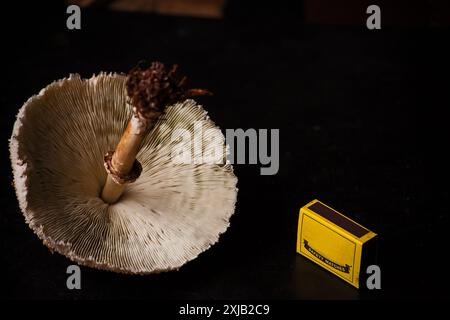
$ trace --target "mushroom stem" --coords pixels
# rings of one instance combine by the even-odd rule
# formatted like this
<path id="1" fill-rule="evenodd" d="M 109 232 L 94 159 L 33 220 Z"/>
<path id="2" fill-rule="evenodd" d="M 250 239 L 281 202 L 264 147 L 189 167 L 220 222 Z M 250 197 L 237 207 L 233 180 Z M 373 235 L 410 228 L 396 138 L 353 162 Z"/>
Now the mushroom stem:
<path id="1" fill-rule="evenodd" d="M 127 127 L 118 144 L 114 154 L 112 158 L 112 163 L 115 169 L 121 174 L 126 174 L 130 172 L 133 166 L 137 154 L 140 149 L 140 145 L 146 134 L 145 129 L 138 121 L 134 121 L 136 117 L 133 117 L 129 122 Z"/>
<path id="2" fill-rule="evenodd" d="M 177 77 L 176 73 L 177 69 L 177 65 L 173 65 L 169 71 L 165 70 L 164 65 L 159 62 L 154 62 L 147 68 L 139 66 L 132 69 L 128 75 L 126 85 L 127 94 L 129 103 L 133 111 L 133 115 L 115 151 L 109 152 L 105 155 L 104 164 L 108 174 L 106 182 L 101 194 L 102 199 L 109 204 L 115 203 L 121 196 L 125 188 L 125 184 L 135 181 L 140 175 L 142 168 L 136 157 L 140 149 L 141 144 L 147 133 L 153 127 L 166 106 L 193 96 L 212 94 L 208 90 L 200 89 L 186 89 L 186 77 Z"/>
<path id="3" fill-rule="evenodd" d="M 117 176 L 127 176 L 132 170 L 143 139 L 145 138 L 146 132 L 145 126 L 137 117 L 133 116 L 119 142 L 111 160 L 111 165 Z M 115 203 L 121 196 L 125 188 L 125 183 L 117 183 L 114 179 L 111 172 L 109 172 L 104 188 L 103 188 L 101 196 L 104 201 L 110 204 Z"/>
<path id="4" fill-rule="evenodd" d="M 119 199 L 123 192 L 125 188 L 125 184 L 118 184 L 112 179 L 111 175 L 108 174 L 106 182 L 104 188 L 103 188 L 101 196 L 104 202 L 111 204 L 115 203 Z"/>

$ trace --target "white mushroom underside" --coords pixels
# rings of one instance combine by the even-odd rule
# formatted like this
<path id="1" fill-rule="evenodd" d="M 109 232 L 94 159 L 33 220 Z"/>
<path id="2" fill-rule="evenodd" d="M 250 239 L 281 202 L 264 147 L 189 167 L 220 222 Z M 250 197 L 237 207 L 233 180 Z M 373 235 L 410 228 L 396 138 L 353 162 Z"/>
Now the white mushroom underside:
<path id="1" fill-rule="evenodd" d="M 203 129 L 216 127 L 202 108 L 190 100 L 169 107 L 146 139 L 137 157 L 144 169 L 136 182 L 128 185 L 121 199 L 116 204 L 108 205 L 98 198 L 107 176 L 103 164 L 103 156 L 109 150 L 114 150 L 131 116 L 130 107 L 126 105 L 125 76 L 114 74 L 101 74 L 84 81 L 77 75 L 55 82 L 27 101 L 18 114 L 10 144 L 11 157 L 16 191 L 20 206 L 29 225 L 48 247 L 84 265 L 121 272 L 143 274 L 177 269 L 211 246 L 227 228 L 235 206 L 237 191 L 236 186 L 237 180 L 230 165 L 204 164 L 174 164 L 171 160 L 171 134 L 175 128 L 184 128 L 193 132 L 194 121 L 201 121 Z M 203 152 L 208 153 L 208 148 L 225 147 L 222 133 L 220 141 L 203 137 Z"/>

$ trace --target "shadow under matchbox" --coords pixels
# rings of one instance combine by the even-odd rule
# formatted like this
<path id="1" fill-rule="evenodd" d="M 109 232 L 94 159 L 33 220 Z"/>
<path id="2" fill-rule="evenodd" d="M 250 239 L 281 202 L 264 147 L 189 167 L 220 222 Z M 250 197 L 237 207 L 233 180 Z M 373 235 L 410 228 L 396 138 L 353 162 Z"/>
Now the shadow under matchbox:
<path id="1" fill-rule="evenodd" d="M 365 272 L 364 268 L 367 263 L 369 253 L 372 256 L 374 252 L 372 245 L 375 241 L 368 241 L 376 237 L 375 233 L 362 226 L 321 202 L 317 200 L 314 200 L 309 203 L 300 209 L 298 225 L 297 248 L 297 252 L 359 289 L 360 285 L 360 271 Z"/>

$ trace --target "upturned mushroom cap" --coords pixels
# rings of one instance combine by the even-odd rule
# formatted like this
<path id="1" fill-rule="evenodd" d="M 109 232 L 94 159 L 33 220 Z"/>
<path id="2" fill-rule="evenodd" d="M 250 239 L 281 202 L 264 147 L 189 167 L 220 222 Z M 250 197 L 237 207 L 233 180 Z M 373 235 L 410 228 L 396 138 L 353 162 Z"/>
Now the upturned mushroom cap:
<path id="1" fill-rule="evenodd" d="M 217 128 L 202 108 L 191 99 L 168 107 L 146 139 L 137 157 L 143 166 L 141 177 L 135 182 L 128 185 L 120 201 L 112 205 L 105 204 L 99 196 L 107 175 L 103 165 L 104 152 L 115 148 L 131 116 L 132 109 L 126 104 L 125 76 L 116 74 L 101 74 L 84 81 L 77 74 L 51 84 L 37 95 L 30 98 L 19 111 L 10 142 L 10 151 L 16 192 L 20 207 L 28 224 L 48 247 L 83 265 L 117 272 L 143 274 L 177 269 L 214 244 L 229 225 L 229 220 L 234 211 L 237 193 L 236 185 L 237 181 L 230 164 L 174 164 L 170 156 L 173 150 L 172 133 L 177 129 L 186 129 L 193 133 L 194 122 L 199 121 L 204 129 Z M 193 138 L 202 140 L 203 152 L 208 153 L 213 148 L 225 148 L 224 136 L 220 133 L 220 140 L 192 134 Z"/>

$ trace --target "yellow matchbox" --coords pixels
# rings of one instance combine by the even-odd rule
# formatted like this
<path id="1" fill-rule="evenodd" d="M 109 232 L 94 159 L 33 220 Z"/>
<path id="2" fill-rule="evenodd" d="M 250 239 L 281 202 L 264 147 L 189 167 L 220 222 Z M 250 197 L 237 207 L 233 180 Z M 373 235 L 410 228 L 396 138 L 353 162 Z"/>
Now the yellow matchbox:
<path id="1" fill-rule="evenodd" d="M 369 242 L 376 234 L 316 199 L 309 203 L 300 209 L 298 224 L 297 252 L 359 289 L 360 283 L 360 272 L 365 272 L 365 270 L 361 270 Z"/>

